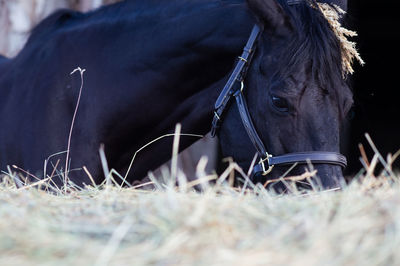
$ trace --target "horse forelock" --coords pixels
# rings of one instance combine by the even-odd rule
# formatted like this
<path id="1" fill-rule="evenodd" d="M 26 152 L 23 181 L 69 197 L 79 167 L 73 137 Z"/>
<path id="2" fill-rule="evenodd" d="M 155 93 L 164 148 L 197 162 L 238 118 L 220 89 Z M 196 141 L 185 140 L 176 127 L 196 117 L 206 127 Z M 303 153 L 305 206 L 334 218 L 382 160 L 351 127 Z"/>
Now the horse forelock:
<path id="1" fill-rule="evenodd" d="M 305 0 L 295 5 L 288 5 L 286 1 L 280 1 L 286 12 L 290 16 L 296 32 L 291 36 L 287 46 L 281 53 L 281 57 L 279 71 L 279 75 L 283 77 L 288 76 L 297 71 L 304 64 L 309 64 L 311 77 L 323 89 L 336 94 L 340 93 L 345 76 L 349 73 L 348 69 L 343 66 L 348 65 L 348 61 L 344 61 L 344 57 L 348 54 L 344 54 L 342 41 L 339 37 L 324 13 L 315 7 L 318 6 L 318 2 Z"/>

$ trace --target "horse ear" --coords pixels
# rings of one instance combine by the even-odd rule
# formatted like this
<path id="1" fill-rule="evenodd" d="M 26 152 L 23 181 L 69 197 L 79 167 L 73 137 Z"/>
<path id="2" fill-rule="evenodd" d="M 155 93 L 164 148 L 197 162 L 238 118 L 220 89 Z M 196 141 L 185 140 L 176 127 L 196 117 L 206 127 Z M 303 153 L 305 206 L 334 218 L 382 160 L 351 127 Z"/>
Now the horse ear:
<path id="1" fill-rule="evenodd" d="M 264 27 L 265 30 L 269 31 L 274 34 L 285 35 L 291 32 L 293 28 L 291 24 L 290 18 L 286 15 L 281 5 L 275 0 L 247 0 L 249 7 L 255 15 L 259 21 Z"/>

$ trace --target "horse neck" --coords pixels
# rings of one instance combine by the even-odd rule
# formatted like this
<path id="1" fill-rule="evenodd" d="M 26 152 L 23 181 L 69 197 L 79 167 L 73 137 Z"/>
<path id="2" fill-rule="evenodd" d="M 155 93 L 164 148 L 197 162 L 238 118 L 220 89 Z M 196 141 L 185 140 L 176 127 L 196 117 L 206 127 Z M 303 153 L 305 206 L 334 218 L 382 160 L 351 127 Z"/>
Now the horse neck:
<path id="1" fill-rule="evenodd" d="M 175 78 L 177 84 L 174 86 L 176 95 L 189 95 L 186 99 L 182 101 L 182 106 L 188 103 L 194 110 L 196 105 L 202 108 L 201 115 L 196 116 L 200 120 L 207 120 L 212 112 L 216 98 L 217 98 L 229 74 L 238 55 L 240 55 L 249 35 L 254 22 L 253 18 L 247 9 L 247 5 L 244 2 L 240 4 L 213 7 L 206 11 L 202 10 L 194 13 L 189 16 L 181 16 L 172 23 L 166 23 L 163 30 L 165 32 L 175 34 L 179 31 L 175 47 L 172 45 L 161 46 L 160 49 L 175 49 L 175 53 L 183 55 L 179 57 L 181 61 L 176 67 L 176 75 L 169 73 L 170 81 L 172 84 Z M 208 130 L 210 123 L 203 123 Z M 187 110 L 185 107 L 180 109 Z"/>
<path id="2" fill-rule="evenodd" d="M 155 1 L 156 5 L 153 1 L 127 1 L 110 6 L 106 6 L 92 13 L 89 13 L 82 17 L 82 22 L 85 22 L 85 17 L 89 23 L 96 22 L 98 16 L 100 24 L 103 19 L 104 13 L 108 12 L 112 14 L 112 9 L 116 9 L 119 13 L 118 18 L 115 23 L 135 30 L 139 29 L 142 38 L 144 38 L 143 43 L 146 43 L 145 37 L 149 35 L 151 40 L 166 40 L 158 38 L 167 38 L 175 41 L 177 49 L 188 49 L 192 48 L 202 52 L 217 53 L 221 55 L 225 53 L 237 53 L 242 49 L 255 21 L 247 5 L 247 1 L 243 0 L 172 0 L 168 1 Z M 160 32 L 164 32 L 166 36 L 157 36 Z M 159 49 L 163 49 L 163 45 L 157 44 Z M 181 47 L 182 43 L 186 47 Z M 172 49 L 168 45 L 167 49 Z"/>
<path id="3" fill-rule="evenodd" d="M 176 103 L 175 114 L 169 121 L 173 126 L 189 113 L 185 107 L 194 109 L 202 102 L 202 114 L 207 115 L 212 113 L 214 103 L 223 86 L 223 82 L 231 70 L 236 58 L 240 55 L 254 24 L 254 20 L 244 0 L 232 0 L 228 1 L 214 0 L 195 0 L 191 1 L 171 0 L 170 4 L 160 4 L 166 6 L 153 10 L 148 6 L 141 12 L 125 20 L 125 29 L 129 29 L 133 37 L 128 40 L 112 38 L 117 48 L 128 52 L 123 54 L 123 58 L 114 60 L 124 62 L 132 73 L 146 73 L 146 78 L 141 77 L 142 87 L 152 88 L 156 87 L 160 90 L 159 97 L 164 97 L 164 103 L 168 98 L 171 103 Z M 125 4 L 139 5 L 151 5 L 144 1 L 129 1 Z M 205 116 L 197 116 L 197 120 L 202 120 Z M 207 95 L 207 102 L 202 98 Z M 150 101 L 158 101 L 153 97 Z M 209 129 L 209 123 L 204 127 Z M 133 79 L 132 84 L 137 83 Z M 180 114 L 177 110 L 183 110 Z M 126 97 L 122 93 L 121 97 Z M 158 20 L 155 24 L 154 20 Z"/>

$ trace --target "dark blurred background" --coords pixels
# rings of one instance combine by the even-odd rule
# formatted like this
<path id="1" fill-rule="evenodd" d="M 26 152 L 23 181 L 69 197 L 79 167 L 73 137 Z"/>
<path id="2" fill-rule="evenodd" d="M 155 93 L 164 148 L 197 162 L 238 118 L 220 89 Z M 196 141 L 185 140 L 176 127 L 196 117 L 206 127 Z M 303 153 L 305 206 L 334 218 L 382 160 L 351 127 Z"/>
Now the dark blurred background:
<path id="1" fill-rule="evenodd" d="M 364 136 L 365 132 L 369 133 L 373 141 L 382 155 L 386 158 L 387 153 L 394 153 L 400 149 L 400 99 L 398 95 L 400 91 L 399 80 L 400 76 L 399 69 L 399 55 L 398 44 L 400 36 L 398 7 L 397 1 L 383 1 L 349 0 L 348 21 L 349 27 L 357 31 L 359 35 L 356 39 L 359 52 L 366 63 L 363 67 L 356 65 L 354 74 L 352 78 L 355 102 L 353 118 L 350 122 L 350 136 L 348 148 L 349 165 L 348 172 L 356 172 L 362 167 L 359 161 L 360 152 L 357 144 L 362 143 L 370 160 L 374 154 Z M 395 165 L 400 167 L 398 160 Z"/>

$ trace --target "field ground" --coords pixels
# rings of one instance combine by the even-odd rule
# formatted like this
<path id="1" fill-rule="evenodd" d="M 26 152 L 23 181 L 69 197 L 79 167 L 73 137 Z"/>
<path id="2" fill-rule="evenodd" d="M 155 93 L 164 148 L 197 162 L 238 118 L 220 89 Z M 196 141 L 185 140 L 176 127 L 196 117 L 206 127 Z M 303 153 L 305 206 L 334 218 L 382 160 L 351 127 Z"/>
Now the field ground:
<path id="1" fill-rule="evenodd" d="M 60 189 L 52 194 L 28 185 L 18 185 L 7 176 L 0 186 L 0 265 L 400 265 L 400 181 L 395 173 L 377 178 L 371 175 L 371 171 L 359 176 L 342 191 L 310 192 L 304 193 L 296 191 L 287 195 L 276 195 L 259 186 L 250 191 L 230 188 L 226 181 L 205 187 L 203 192 L 195 192 L 192 188 L 195 183 L 185 183 L 179 170 L 177 174 L 181 181 L 181 187 L 156 183 L 158 188 L 152 191 L 146 191 L 139 188 L 121 188 L 115 185 L 88 187 L 82 190 L 68 189 L 67 193 Z"/>

